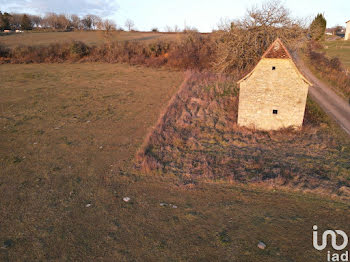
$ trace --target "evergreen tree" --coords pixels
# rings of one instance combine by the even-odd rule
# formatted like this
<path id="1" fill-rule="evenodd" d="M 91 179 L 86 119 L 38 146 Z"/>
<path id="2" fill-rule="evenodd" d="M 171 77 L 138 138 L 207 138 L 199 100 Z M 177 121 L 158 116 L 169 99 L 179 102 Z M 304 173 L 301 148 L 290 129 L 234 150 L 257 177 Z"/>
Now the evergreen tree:
<path id="1" fill-rule="evenodd" d="M 11 29 L 10 24 L 10 20 L 11 16 L 10 14 L 5 12 L 5 13 L 2 14 L 0 11 L 0 30 L 7 30 Z"/>
<path id="2" fill-rule="evenodd" d="M 31 30 L 32 28 L 32 22 L 29 17 L 25 14 L 24 14 L 21 21 L 21 29 L 24 30 Z"/>
<path id="3" fill-rule="evenodd" d="M 310 28 L 310 34 L 311 38 L 317 41 L 323 38 L 325 33 L 326 27 L 327 22 L 323 15 L 319 13 L 314 19 L 311 24 L 309 30 Z"/>

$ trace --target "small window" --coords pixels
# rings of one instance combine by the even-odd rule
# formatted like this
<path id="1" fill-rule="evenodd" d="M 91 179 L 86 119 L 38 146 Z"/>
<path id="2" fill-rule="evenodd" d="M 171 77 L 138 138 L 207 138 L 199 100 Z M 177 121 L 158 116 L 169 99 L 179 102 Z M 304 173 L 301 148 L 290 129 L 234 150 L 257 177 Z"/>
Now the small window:
<path id="1" fill-rule="evenodd" d="M 273 110 L 273 114 L 278 114 L 278 110 Z"/>
<path id="2" fill-rule="evenodd" d="M 272 70 L 276 70 L 276 67 L 274 66 L 273 65 Z"/>

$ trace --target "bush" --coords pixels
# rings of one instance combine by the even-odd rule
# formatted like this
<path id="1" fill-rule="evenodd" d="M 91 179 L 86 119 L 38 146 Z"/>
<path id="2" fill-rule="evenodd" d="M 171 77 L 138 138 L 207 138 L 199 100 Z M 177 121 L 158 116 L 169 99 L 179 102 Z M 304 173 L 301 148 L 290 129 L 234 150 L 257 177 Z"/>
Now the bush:
<path id="1" fill-rule="evenodd" d="M 8 57 L 9 53 L 10 50 L 6 47 L 0 43 L 0 57 Z"/>
<path id="2" fill-rule="evenodd" d="M 317 70 L 322 77 L 335 84 L 344 94 L 346 96 L 350 98 L 350 77 L 346 73 L 341 62 L 337 57 L 333 58 L 328 58 L 325 54 L 314 50 L 319 48 L 314 41 L 310 41 L 306 47 L 305 53 L 312 66 Z"/>
<path id="3" fill-rule="evenodd" d="M 74 57 L 82 58 L 84 56 L 88 55 L 90 50 L 89 50 L 90 48 L 84 43 L 80 41 L 75 41 L 71 43 L 70 48 L 70 54 Z"/>
<path id="4" fill-rule="evenodd" d="M 51 44 L 47 46 L 19 46 L 7 52 L 5 48 L 2 55 L 7 56 L 11 63 L 58 63 L 67 61 L 96 62 L 141 64 L 156 67 L 167 65 L 174 68 L 181 69 L 194 69 L 199 70 L 210 69 L 216 54 L 216 43 L 212 36 L 208 35 L 203 36 L 199 33 L 188 33 L 179 41 L 160 41 L 148 43 L 146 42 L 130 41 L 120 42 L 118 41 L 105 43 L 99 46 L 90 47 L 84 43 L 79 41 Z"/>
<path id="5" fill-rule="evenodd" d="M 200 70 L 212 68 L 212 62 L 215 58 L 217 46 L 214 40 L 209 36 L 203 36 L 199 33 L 194 32 L 186 34 L 183 40 L 172 49 L 169 54 L 169 64 L 174 67 L 188 69 L 196 69 Z"/>

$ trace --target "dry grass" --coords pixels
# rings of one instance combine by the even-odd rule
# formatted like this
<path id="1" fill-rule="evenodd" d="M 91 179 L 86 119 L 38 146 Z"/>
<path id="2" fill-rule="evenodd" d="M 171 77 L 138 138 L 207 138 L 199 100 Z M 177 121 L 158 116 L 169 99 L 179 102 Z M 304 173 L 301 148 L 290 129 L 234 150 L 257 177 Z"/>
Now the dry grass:
<path id="1" fill-rule="evenodd" d="M 326 253 L 313 250 L 311 240 L 312 226 L 316 224 L 323 229 L 341 229 L 349 233 L 349 204 L 312 195 L 271 190 L 222 182 L 197 181 L 196 185 L 184 186 L 184 179 L 171 175 L 143 176 L 132 169 L 135 152 L 145 138 L 148 128 L 155 123 L 160 112 L 182 81 L 183 73 L 123 65 L 99 64 L 62 64 L 46 65 L 0 65 L 0 74 L 0 248 L 5 241 L 9 246 L 0 249 L 0 261 L 270 261 L 323 261 Z M 261 240 L 267 244 L 267 250 L 259 250 L 256 245 Z M 178 208 L 160 207 L 162 202 L 175 204 Z M 125 195 L 132 198 L 128 204 L 121 200 Z"/>
<path id="2" fill-rule="evenodd" d="M 81 41 L 88 45 L 99 45 L 107 42 L 108 41 L 124 41 L 128 40 L 145 41 L 161 40 L 169 39 L 174 40 L 180 37 L 180 35 L 174 34 L 155 33 L 129 32 L 111 32 L 108 34 L 102 31 L 76 31 L 74 32 L 28 32 L 20 34 L 0 35 L 0 43 L 10 48 L 13 48 L 22 45 L 28 46 L 39 45 L 46 45 L 72 41 Z"/>
<path id="3" fill-rule="evenodd" d="M 303 131 L 283 130 L 276 132 L 263 132 L 240 128 L 236 125 L 238 102 L 238 89 L 233 79 L 217 79 L 211 75 L 204 77 L 196 74 L 187 80 L 187 84 L 182 88 L 170 105 L 138 156 L 142 169 L 147 172 L 155 170 L 165 173 L 171 173 L 192 180 L 203 178 L 219 180 L 223 178 L 244 183 L 266 183 L 270 185 L 340 194 L 350 199 L 350 166 L 348 162 L 350 155 L 350 144 L 347 136 L 335 135 L 336 125 L 330 121 L 314 102 L 308 101 L 304 123 Z"/>

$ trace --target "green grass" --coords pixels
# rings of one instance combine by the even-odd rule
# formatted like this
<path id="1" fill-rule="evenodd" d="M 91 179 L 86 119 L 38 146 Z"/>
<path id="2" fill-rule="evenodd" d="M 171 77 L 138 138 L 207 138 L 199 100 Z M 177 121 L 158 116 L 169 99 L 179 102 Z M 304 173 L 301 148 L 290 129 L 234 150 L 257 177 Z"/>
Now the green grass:
<path id="1" fill-rule="evenodd" d="M 0 248 L 0 261 L 245 261 L 326 261 L 326 252 L 315 251 L 312 246 L 312 227 L 315 223 L 322 229 L 340 229 L 350 233 L 349 217 L 350 204 L 321 196 L 219 182 L 199 181 L 195 187 L 185 187 L 178 177 L 160 174 L 156 176 L 142 175 L 133 169 L 133 159 L 148 130 L 156 121 L 160 112 L 182 81 L 183 73 L 114 64 L 43 64 L 39 65 L 0 65 L 0 247 L 6 242 L 8 248 Z M 267 249 L 261 250 L 256 247 L 260 240 L 267 244 Z M 132 199 L 128 204 L 121 200 L 126 195 Z M 174 204 L 177 208 L 169 206 L 161 207 L 160 203 Z"/>
<path id="2" fill-rule="evenodd" d="M 329 57 L 338 57 L 347 69 L 350 69 L 350 41 L 344 41 L 345 40 L 341 39 L 342 40 L 328 41 L 323 42 L 325 49 L 323 49 Z"/>
<path id="3" fill-rule="evenodd" d="M 338 83 L 334 80 L 332 80 L 329 76 L 327 77 L 321 72 L 317 69 L 315 67 L 309 58 L 302 52 L 300 52 L 301 57 L 312 73 L 319 79 L 327 84 L 328 84 L 329 87 L 341 97 L 345 99 L 346 100 L 350 99 L 348 92 L 346 92 L 343 88 L 339 87 Z M 344 60 L 340 59 L 342 62 L 343 64 L 343 61 Z M 326 49 L 321 49 L 324 50 Z"/>
<path id="4" fill-rule="evenodd" d="M 147 33 L 139 32 L 112 32 L 108 34 L 102 31 L 78 31 L 74 32 L 27 32 L 19 34 L 4 35 L 0 35 L 0 43 L 8 47 L 12 48 L 21 45 L 26 45 L 30 46 L 35 45 L 47 45 L 53 43 L 62 42 L 77 41 L 81 41 L 89 45 L 98 45 L 110 40 L 113 41 L 124 41 L 128 40 L 147 41 L 151 41 L 161 39 L 172 39 L 174 40 L 182 36 L 181 35 L 175 34 L 154 33 L 152 32 Z"/>

